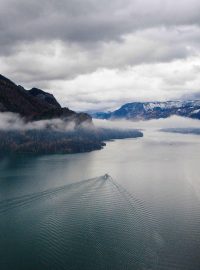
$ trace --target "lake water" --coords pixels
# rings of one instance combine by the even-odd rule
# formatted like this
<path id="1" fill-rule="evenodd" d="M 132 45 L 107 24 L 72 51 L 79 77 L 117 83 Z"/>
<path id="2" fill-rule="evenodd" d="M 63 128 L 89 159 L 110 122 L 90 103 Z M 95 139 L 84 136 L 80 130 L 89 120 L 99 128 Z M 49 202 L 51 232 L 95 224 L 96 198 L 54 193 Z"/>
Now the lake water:
<path id="1" fill-rule="evenodd" d="M 200 154 L 200 137 L 196 135 L 185 135 L 160 132 L 156 129 L 167 125 L 157 125 L 153 128 L 145 128 L 143 138 L 122 140 L 107 143 L 106 147 L 102 150 L 88 153 L 69 155 L 56 155 L 32 157 L 23 156 L 4 158 L 0 159 L 0 270 L 32 269 L 36 270 L 77 269 L 121 269 L 143 269 L 196 270 L 200 269 Z M 112 177 L 107 179 L 101 177 L 107 173 Z"/>

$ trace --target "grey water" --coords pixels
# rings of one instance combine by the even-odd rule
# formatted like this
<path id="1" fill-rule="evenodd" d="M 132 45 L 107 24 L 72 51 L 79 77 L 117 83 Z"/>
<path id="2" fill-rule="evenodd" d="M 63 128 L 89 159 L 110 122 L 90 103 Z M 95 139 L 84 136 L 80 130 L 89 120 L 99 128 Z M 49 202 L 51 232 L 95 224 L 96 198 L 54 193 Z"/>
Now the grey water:
<path id="1" fill-rule="evenodd" d="M 199 135 L 164 133 L 147 127 L 144 131 L 144 138 L 110 141 L 103 150 L 87 153 L 68 155 L 30 156 L 22 156 L 2 157 L 0 161 L 0 270 L 35 269 L 39 270 L 50 269 L 54 270 L 59 269 L 144 269 L 175 269 L 200 270 L 200 153 L 200 139 Z M 106 173 L 112 176 L 107 179 L 103 177 Z"/>

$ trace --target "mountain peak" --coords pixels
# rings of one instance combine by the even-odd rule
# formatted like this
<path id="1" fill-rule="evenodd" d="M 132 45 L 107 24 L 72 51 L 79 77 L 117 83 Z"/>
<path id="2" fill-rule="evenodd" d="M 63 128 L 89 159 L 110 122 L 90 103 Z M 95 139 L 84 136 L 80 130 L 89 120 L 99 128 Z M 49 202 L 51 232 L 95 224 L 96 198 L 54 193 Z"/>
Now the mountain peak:
<path id="1" fill-rule="evenodd" d="M 107 113 L 105 112 L 99 112 L 91 114 L 94 118 L 107 119 L 115 119 L 138 120 L 148 120 L 153 119 L 166 118 L 174 115 L 193 118 L 200 119 L 200 100 L 190 100 L 186 101 L 176 100 L 172 101 L 161 102 L 157 101 L 153 102 L 136 102 L 128 103 L 123 105 L 118 109 L 112 112 Z"/>
<path id="2" fill-rule="evenodd" d="M 81 123 L 86 121 L 92 124 L 92 119 L 89 115 L 85 114 L 79 114 L 73 111 L 66 108 L 62 108 L 53 95 L 42 90 L 37 88 L 32 88 L 31 90 L 27 90 L 11 81 L 7 78 L 0 74 L 0 112 L 10 112 L 17 113 L 29 121 L 36 120 L 48 119 L 59 118 L 65 119 L 66 121 L 71 119 L 75 121 L 75 123 L 81 124 Z"/>
<path id="3" fill-rule="evenodd" d="M 35 87 L 30 90 L 29 89 L 29 94 L 30 94 L 34 97 L 38 99 L 40 101 L 46 102 L 53 106 L 53 107 L 61 109 L 61 106 L 60 105 L 53 95 Z"/>

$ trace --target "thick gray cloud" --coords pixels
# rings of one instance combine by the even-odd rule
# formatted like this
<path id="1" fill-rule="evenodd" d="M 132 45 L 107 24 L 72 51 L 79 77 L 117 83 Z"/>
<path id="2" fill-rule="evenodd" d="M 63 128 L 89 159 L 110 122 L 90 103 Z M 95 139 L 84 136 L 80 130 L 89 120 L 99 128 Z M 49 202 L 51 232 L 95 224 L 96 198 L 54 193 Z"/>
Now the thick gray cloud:
<path id="1" fill-rule="evenodd" d="M 17 42 L 30 41 L 41 39 L 46 40 L 52 40 L 57 39 L 69 42 L 88 43 L 107 41 L 115 39 L 120 40 L 121 36 L 139 29 L 144 28 L 154 27 L 162 25 L 168 26 L 181 25 L 189 25 L 194 24 L 199 25 L 200 21 L 200 4 L 199 0 L 176 0 L 178 1 L 168 0 L 113 0 L 109 1 L 105 0 L 72 0 L 43 0 L 39 1 L 29 0 L 0 0 L 0 23 L 1 37 L 0 41 L 4 48 L 10 46 Z"/>
<path id="2" fill-rule="evenodd" d="M 103 42 L 89 49 L 77 44 L 66 43 L 59 41 L 46 42 L 41 40 L 35 42 L 16 45 L 16 50 L 13 54 L 0 57 L 2 68 L 6 74 L 13 76 L 13 78 L 21 83 L 30 83 L 30 86 L 36 79 L 43 87 L 47 87 L 46 81 L 71 79 L 79 75 L 93 72 L 101 68 L 116 69 L 123 69 L 128 67 L 147 63 L 168 62 L 179 59 L 184 59 L 191 56 L 197 55 L 200 49 L 200 28 L 196 26 L 181 26 L 177 28 L 167 28 L 165 27 L 151 28 L 129 34 L 123 37 L 123 41 L 119 42 L 117 41 Z"/>
<path id="3" fill-rule="evenodd" d="M 0 52 L 1 72 L 15 81 L 28 87 L 36 86 L 49 90 L 57 95 L 60 101 L 65 101 L 63 105 L 69 105 L 75 109 L 106 108 L 112 108 L 131 99 L 164 99 L 184 95 L 187 90 L 194 93 L 198 92 L 196 75 L 200 59 L 200 0 L 194 0 L 100 0 L 44 0 L 38 1 L 28 0 L 0 0 Z M 157 68 L 160 64 L 164 72 L 160 72 Z M 190 69 L 189 71 L 183 66 L 187 64 Z M 151 76 L 142 76 L 148 72 Z"/>

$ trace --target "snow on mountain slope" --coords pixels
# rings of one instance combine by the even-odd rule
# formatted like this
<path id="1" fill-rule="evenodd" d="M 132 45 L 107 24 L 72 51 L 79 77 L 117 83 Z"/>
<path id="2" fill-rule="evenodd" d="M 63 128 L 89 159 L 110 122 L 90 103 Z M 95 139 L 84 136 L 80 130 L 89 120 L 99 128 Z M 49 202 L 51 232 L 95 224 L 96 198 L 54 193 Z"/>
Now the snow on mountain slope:
<path id="1" fill-rule="evenodd" d="M 156 102 L 136 102 L 124 104 L 123 106 L 116 110 L 112 112 L 100 112 L 91 114 L 94 118 L 107 119 L 121 119 L 136 120 L 145 119 L 143 120 L 153 119 L 166 118 L 175 115 L 186 117 L 194 118 L 196 119 L 200 119 L 200 100 L 191 100 L 187 101 L 177 100 L 176 101 Z"/>

